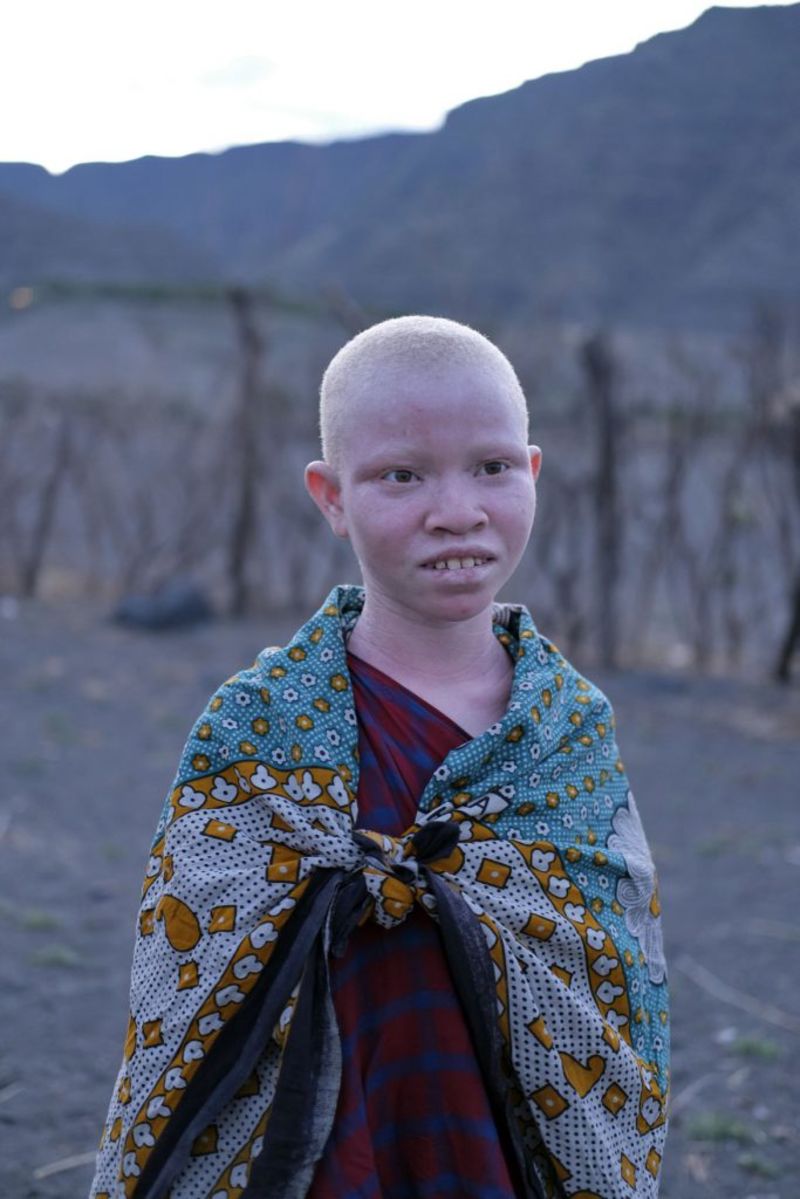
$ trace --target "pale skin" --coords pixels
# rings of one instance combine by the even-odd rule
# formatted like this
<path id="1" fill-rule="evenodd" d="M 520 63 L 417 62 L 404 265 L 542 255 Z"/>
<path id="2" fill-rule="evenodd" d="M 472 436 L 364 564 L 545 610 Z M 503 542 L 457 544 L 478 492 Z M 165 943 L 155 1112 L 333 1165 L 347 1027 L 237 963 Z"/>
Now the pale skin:
<path id="1" fill-rule="evenodd" d="M 337 536 L 349 538 L 362 572 L 366 600 L 347 649 L 437 706 L 474 737 L 501 717 L 507 706 L 513 675 L 513 661 L 492 631 L 491 608 L 498 592 L 514 572 L 527 545 L 534 519 L 542 450 L 526 443 L 525 424 L 497 370 L 449 368 L 432 375 L 388 368 L 380 394 L 356 394 L 349 398 L 343 459 L 338 473 L 325 461 L 312 461 L 305 469 L 305 487 Z M 444 556 L 464 557 L 470 547 L 488 553 L 492 560 L 471 571 L 432 570 L 423 564 Z"/>

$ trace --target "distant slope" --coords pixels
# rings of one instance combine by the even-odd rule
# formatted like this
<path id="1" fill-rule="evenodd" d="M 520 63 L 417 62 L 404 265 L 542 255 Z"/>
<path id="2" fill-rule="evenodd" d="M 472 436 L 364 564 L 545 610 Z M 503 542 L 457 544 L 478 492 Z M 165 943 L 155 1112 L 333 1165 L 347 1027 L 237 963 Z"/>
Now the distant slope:
<path id="1" fill-rule="evenodd" d="M 226 276 L 271 281 L 299 291 L 337 282 L 365 303 L 459 313 L 467 317 L 529 319 L 544 315 L 671 325 L 723 326 L 739 318 L 758 297 L 800 300 L 800 10 L 800 5 L 743 9 L 712 8 L 686 30 L 657 36 L 626 54 L 532 81 L 508 93 L 471 102 L 452 112 L 441 130 L 430 134 L 397 134 L 313 147 L 289 142 L 239 148 L 215 155 L 78 166 L 58 178 L 25 164 L 0 164 L 0 191 L 85 221 L 119 225 L 143 221 L 190 241 Z M 177 269 L 166 254 L 156 275 Z"/>
<path id="2" fill-rule="evenodd" d="M 219 269 L 208 252 L 198 245 L 192 245 L 166 228 L 143 228 L 132 225 L 116 228 L 85 218 L 46 209 L 39 205 L 0 193 L 0 284 L 6 288 L 49 280 L 84 281 L 90 280 L 146 282 L 164 275 L 186 282 L 205 278 Z"/>

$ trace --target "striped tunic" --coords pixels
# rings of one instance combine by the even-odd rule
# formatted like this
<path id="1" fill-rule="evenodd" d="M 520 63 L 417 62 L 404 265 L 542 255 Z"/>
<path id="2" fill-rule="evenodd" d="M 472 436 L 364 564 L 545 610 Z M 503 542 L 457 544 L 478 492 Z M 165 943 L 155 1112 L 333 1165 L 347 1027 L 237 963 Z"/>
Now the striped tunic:
<path id="1" fill-rule="evenodd" d="M 308 1193 L 311 1199 L 469 1199 L 513 1199 L 523 1192 L 502 1116 L 494 1111 L 479 1068 L 467 1023 L 447 966 L 437 923 L 417 907 L 401 926 L 387 931 L 370 920 L 352 932 L 343 957 L 330 959 L 332 995 L 342 1041 L 343 1073 L 334 1127 Z M 348 652 L 359 724 L 360 775 L 358 793 L 358 826 L 396 836 L 414 822 L 418 799 L 429 778 L 450 750 L 471 737 L 455 722 L 390 677 Z"/>

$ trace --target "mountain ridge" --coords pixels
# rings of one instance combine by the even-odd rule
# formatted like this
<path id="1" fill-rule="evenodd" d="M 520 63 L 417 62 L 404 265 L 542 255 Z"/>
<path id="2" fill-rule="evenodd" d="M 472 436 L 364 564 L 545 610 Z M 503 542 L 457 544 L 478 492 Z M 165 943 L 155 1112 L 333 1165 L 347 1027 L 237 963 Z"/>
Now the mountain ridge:
<path id="1" fill-rule="evenodd" d="M 530 80 L 507 92 L 468 101 L 450 111 L 437 131 L 385 133 L 324 143 L 270 142 L 168 159 L 148 156 L 117 164 L 81 164 L 56 177 L 30 164 L 0 164 L 0 194 L 107 228 L 145 224 L 181 241 L 185 255 L 191 249 L 215 276 L 308 292 L 336 284 L 365 305 L 446 312 L 477 320 L 554 318 L 675 325 L 736 323 L 760 299 L 796 304 L 800 298 L 800 140 L 794 116 L 800 105 L 800 4 L 749 8 L 711 7 L 686 29 L 656 34 L 631 51 Z"/>

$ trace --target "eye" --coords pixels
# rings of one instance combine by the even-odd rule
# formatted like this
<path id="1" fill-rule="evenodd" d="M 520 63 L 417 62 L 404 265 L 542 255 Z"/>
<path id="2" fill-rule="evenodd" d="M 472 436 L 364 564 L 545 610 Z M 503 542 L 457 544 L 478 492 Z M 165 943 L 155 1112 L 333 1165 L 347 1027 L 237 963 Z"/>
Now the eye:
<path id="1" fill-rule="evenodd" d="M 392 474 L 397 475 L 412 476 L 414 472 L 401 468 L 397 468 L 386 472 L 380 477 L 387 478 Z M 406 480 L 400 478 L 399 482 L 405 482 Z"/>
<path id="2" fill-rule="evenodd" d="M 492 460 L 483 464 L 484 466 L 489 467 L 495 466 L 503 468 L 505 469 L 501 470 L 489 472 L 492 474 L 499 474 L 504 473 L 509 467 L 508 463 L 498 460 Z"/>

